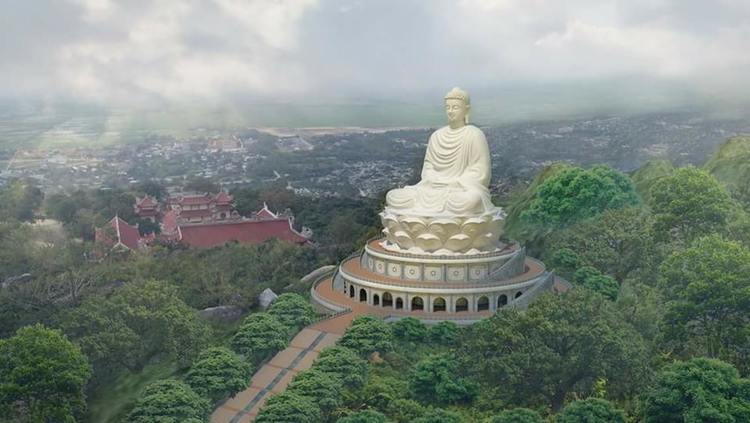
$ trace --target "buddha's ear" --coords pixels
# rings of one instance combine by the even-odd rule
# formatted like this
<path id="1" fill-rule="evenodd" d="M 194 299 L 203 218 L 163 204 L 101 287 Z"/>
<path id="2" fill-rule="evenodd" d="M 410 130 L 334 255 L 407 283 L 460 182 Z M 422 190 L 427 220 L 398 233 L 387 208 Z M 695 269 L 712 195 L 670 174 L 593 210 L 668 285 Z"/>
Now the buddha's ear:
<path id="1" fill-rule="evenodd" d="M 464 117 L 464 124 L 467 125 L 469 124 L 469 117 L 471 109 L 471 105 L 467 103 L 466 108 L 466 113 Z"/>

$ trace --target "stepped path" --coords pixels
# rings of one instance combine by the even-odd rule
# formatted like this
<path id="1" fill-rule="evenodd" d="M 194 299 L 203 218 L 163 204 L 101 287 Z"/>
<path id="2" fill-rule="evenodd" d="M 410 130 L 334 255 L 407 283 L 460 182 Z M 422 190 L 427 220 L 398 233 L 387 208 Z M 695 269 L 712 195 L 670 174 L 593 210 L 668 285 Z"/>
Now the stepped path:
<path id="1" fill-rule="evenodd" d="M 244 423 L 254 421 L 260 409 L 271 395 L 284 391 L 296 374 L 310 367 L 322 349 L 334 344 L 343 334 L 357 315 L 362 314 L 362 310 L 352 311 L 313 324 L 305 328 L 294 337 L 288 347 L 278 353 L 255 373 L 248 388 L 226 401 L 214 411 L 211 417 L 211 423 Z"/>
<path id="2" fill-rule="evenodd" d="M 226 401 L 215 410 L 211 417 L 211 423 L 245 423 L 254 421 L 259 411 L 270 396 L 284 391 L 296 374 L 309 368 L 323 349 L 336 343 L 357 316 L 366 314 L 377 315 L 383 317 L 403 317 L 407 316 L 424 317 L 424 312 L 400 310 L 396 311 L 391 308 L 371 306 L 333 290 L 330 276 L 313 286 L 315 293 L 329 302 L 349 309 L 349 311 L 337 314 L 332 317 L 313 324 L 305 328 L 294 337 L 288 347 L 278 353 L 255 373 L 248 388 Z M 493 313 L 486 311 L 474 313 L 463 313 L 459 319 L 455 315 L 439 313 L 431 313 L 440 319 L 474 321 L 488 317 Z M 557 292 L 568 290 L 566 283 L 556 280 L 555 287 Z"/>

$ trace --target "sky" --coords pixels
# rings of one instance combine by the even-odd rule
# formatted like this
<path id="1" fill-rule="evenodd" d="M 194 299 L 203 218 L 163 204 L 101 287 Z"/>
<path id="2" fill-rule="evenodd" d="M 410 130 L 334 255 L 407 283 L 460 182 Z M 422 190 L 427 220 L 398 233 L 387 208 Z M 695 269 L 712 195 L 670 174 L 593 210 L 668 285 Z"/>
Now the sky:
<path id="1" fill-rule="evenodd" d="M 157 105 L 201 104 L 207 107 L 249 103 L 362 104 L 437 103 L 452 86 L 461 86 L 486 105 L 501 103 L 507 108 L 543 110 L 551 104 L 559 108 L 596 108 L 608 103 L 637 108 L 706 104 L 745 104 L 750 95 L 750 0 L 329 0 L 0 0 L 0 98 L 60 100 L 136 108 Z"/>

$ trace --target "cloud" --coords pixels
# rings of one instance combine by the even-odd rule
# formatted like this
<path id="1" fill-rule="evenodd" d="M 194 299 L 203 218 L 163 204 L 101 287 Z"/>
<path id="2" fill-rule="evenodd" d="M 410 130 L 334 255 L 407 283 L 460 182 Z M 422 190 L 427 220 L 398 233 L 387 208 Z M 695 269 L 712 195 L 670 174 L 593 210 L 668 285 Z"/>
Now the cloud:
<path id="1" fill-rule="evenodd" d="M 405 99 L 442 91 L 456 84 L 482 90 L 500 87 L 642 78 L 649 81 L 676 82 L 708 95 L 750 93 L 750 55 L 746 53 L 750 32 L 750 3 L 744 0 L 570 0 L 421 0 L 346 1 L 342 0 L 138 0 L 119 2 L 110 0 L 20 1 L 5 2 L 0 13 L 4 34 L 0 44 L 0 94 L 7 96 L 56 97 L 132 105 L 168 102 L 216 103 L 242 101 L 354 98 Z"/>

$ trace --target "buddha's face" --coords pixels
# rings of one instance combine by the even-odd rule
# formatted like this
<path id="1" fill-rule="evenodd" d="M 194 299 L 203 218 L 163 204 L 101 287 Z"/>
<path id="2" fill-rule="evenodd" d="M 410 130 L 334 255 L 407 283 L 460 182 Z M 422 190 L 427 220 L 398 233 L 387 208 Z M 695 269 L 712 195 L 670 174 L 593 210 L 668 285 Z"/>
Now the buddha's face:
<path id="1" fill-rule="evenodd" d="M 464 125 L 466 121 L 466 117 L 469 111 L 469 107 L 463 100 L 459 99 L 446 99 L 445 102 L 445 108 L 448 122 L 451 127 L 459 127 Z"/>

